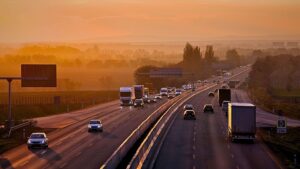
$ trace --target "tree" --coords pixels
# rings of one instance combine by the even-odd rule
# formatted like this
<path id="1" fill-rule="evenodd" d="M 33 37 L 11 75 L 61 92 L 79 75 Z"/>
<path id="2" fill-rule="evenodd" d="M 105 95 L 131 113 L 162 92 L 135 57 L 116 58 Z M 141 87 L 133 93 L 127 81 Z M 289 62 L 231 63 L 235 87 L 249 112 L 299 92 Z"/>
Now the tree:
<path id="1" fill-rule="evenodd" d="M 232 50 L 228 50 L 226 53 L 226 59 L 231 66 L 234 67 L 240 66 L 241 62 L 241 58 L 237 51 L 234 49 L 230 49 Z"/>
<path id="2" fill-rule="evenodd" d="M 206 48 L 204 60 L 209 64 L 213 64 L 212 63 L 217 61 L 217 59 L 218 58 L 214 57 L 214 53 L 213 46 L 211 45 L 207 45 Z"/>

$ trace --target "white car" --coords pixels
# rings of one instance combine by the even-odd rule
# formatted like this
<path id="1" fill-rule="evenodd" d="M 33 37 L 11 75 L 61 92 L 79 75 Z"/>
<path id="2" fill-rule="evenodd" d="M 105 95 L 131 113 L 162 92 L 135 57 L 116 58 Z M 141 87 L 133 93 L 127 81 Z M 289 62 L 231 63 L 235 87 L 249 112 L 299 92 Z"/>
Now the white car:
<path id="1" fill-rule="evenodd" d="M 179 89 L 176 89 L 175 94 L 177 96 L 181 95 L 182 93 L 183 92 Z"/>
<path id="2" fill-rule="evenodd" d="M 155 99 L 162 99 L 162 96 L 160 94 L 156 94 L 158 95 L 155 95 Z"/>
<path id="3" fill-rule="evenodd" d="M 102 133 L 103 129 L 103 126 L 100 120 L 90 120 L 89 124 L 88 125 L 88 132 L 95 131 L 101 131 Z"/>
<path id="4" fill-rule="evenodd" d="M 48 139 L 46 135 L 47 134 L 40 132 L 42 133 L 32 133 L 28 139 L 27 143 L 28 149 L 30 149 L 35 147 L 48 148 Z"/>

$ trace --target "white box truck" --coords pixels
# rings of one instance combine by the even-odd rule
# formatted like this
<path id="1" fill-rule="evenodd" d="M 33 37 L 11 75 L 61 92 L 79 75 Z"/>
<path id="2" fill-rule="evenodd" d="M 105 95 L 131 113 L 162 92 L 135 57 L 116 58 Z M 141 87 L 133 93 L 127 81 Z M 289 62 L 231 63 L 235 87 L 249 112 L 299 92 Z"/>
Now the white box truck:
<path id="1" fill-rule="evenodd" d="M 133 105 L 134 97 L 134 92 L 132 88 L 133 87 L 120 87 L 120 102 L 121 106 L 129 106 Z"/>
<path id="2" fill-rule="evenodd" d="M 228 134 L 229 138 L 233 141 L 241 139 L 252 140 L 256 139 L 255 138 L 256 130 L 256 106 L 250 103 L 229 103 L 228 106 Z"/>

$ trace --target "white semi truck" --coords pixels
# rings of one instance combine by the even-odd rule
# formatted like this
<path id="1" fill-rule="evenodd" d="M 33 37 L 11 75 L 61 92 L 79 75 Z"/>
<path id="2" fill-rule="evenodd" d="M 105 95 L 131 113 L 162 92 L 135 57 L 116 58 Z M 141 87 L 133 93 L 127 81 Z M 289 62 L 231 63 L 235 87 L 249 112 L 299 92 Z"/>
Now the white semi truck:
<path id="1" fill-rule="evenodd" d="M 129 106 L 133 105 L 134 98 L 135 94 L 134 96 L 134 91 L 132 87 L 120 87 L 120 102 L 121 106 Z"/>
<path id="2" fill-rule="evenodd" d="M 233 141 L 242 139 L 245 140 L 253 140 L 255 139 L 256 129 L 256 106 L 250 103 L 229 103 L 228 106 L 228 134 L 229 138 Z"/>

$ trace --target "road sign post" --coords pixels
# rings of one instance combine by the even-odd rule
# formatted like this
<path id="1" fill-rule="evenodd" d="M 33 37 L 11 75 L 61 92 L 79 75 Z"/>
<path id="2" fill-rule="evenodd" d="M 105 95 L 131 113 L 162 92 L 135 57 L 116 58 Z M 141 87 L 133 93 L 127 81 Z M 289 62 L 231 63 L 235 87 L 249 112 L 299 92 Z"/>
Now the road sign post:
<path id="1" fill-rule="evenodd" d="M 6 80 L 8 83 L 8 118 L 7 127 L 5 127 L 9 130 L 13 125 L 12 108 L 12 104 L 11 97 L 12 87 L 11 85 L 13 80 L 21 80 L 22 85 L 20 86 L 25 87 L 56 87 L 56 65 L 52 64 L 48 65 L 40 64 L 22 64 L 21 67 L 21 77 L 0 77 L 0 80 Z"/>
<path id="2" fill-rule="evenodd" d="M 286 119 L 283 117 L 281 115 L 277 122 L 277 133 L 279 134 L 283 134 L 287 133 L 287 126 Z"/>

